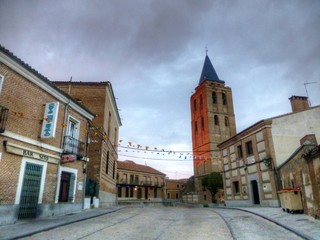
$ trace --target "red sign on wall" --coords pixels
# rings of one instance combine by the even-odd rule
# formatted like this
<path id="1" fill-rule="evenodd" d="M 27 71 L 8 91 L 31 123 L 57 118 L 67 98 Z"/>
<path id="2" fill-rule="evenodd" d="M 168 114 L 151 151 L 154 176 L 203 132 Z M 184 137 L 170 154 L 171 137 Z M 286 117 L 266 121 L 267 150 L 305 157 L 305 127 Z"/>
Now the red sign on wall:
<path id="1" fill-rule="evenodd" d="M 66 155 L 62 155 L 61 158 L 61 163 L 73 162 L 74 161 L 78 158 L 77 157 L 75 154 L 68 154 Z"/>

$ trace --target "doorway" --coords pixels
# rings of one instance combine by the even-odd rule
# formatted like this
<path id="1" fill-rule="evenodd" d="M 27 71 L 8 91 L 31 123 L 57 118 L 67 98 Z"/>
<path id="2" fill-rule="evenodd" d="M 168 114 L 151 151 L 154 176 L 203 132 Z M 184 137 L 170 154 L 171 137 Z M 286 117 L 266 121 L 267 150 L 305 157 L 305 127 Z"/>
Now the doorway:
<path id="1" fill-rule="evenodd" d="M 21 194 L 20 204 L 19 208 L 18 219 L 36 218 L 38 204 L 39 196 L 41 181 L 43 166 L 41 165 L 30 163 L 26 163 L 24 176 Z"/>
<path id="2" fill-rule="evenodd" d="M 140 188 L 138 188 L 137 198 L 140 199 L 142 198 L 142 189 Z"/>
<path id="3" fill-rule="evenodd" d="M 146 186 L 145 191 L 145 198 L 147 201 L 148 197 L 148 188 Z"/>
<path id="4" fill-rule="evenodd" d="M 253 196 L 253 200 L 254 204 L 260 204 L 260 200 L 259 193 L 258 184 L 256 180 L 252 180 L 251 183 Z"/>

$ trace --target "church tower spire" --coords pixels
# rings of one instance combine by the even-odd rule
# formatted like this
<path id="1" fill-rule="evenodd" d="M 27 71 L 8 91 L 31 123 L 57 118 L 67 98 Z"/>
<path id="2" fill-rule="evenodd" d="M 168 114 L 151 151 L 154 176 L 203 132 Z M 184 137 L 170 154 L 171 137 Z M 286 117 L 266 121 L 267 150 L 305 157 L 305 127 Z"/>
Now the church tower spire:
<path id="1" fill-rule="evenodd" d="M 236 134 L 236 128 L 234 111 L 233 107 L 232 92 L 230 87 L 226 86 L 224 81 L 220 80 L 212 64 L 208 55 L 206 55 L 203 66 L 198 86 L 196 87 L 195 92 L 191 97 L 190 101 L 191 111 L 192 136 L 193 152 L 194 159 L 193 159 L 195 182 L 195 188 L 198 193 L 199 199 L 201 201 L 210 201 L 211 196 L 209 192 L 203 191 L 201 184 L 201 178 L 213 172 L 220 172 L 221 168 L 221 163 L 217 145 Z"/>

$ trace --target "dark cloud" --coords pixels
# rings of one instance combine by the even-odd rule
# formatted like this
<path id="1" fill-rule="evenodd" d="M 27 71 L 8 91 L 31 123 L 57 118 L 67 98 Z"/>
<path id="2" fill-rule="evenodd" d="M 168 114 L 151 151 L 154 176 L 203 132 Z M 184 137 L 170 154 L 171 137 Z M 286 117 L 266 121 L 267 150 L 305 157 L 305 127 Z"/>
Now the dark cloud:
<path id="1" fill-rule="evenodd" d="M 0 43 L 6 47 L 51 80 L 69 80 L 71 75 L 75 81 L 111 81 L 114 89 L 123 123 L 119 137 L 129 141 L 138 141 L 142 144 L 168 147 L 191 148 L 190 109 L 189 103 L 191 95 L 198 83 L 205 55 L 205 46 L 219 77 L 224 80 L 232 89 L 238 132 L 261 119 L 285 113 L 291 110 L 288 98 L 292 95 L 306 95 L 305 82 L 319 82 L 306 85 L 312 105 L 320 104 L 320 34 L 318 30 L 320 22 L 320 1 L 314 0 L 276 0 L 254 1 L 250 0 L 222 1 L 165 0 L 161 1 L 138 0 L 134 1 L 97 1 L 75 1 L 31 0 L 27 1 L 9 0 L 0 0 Z"/>

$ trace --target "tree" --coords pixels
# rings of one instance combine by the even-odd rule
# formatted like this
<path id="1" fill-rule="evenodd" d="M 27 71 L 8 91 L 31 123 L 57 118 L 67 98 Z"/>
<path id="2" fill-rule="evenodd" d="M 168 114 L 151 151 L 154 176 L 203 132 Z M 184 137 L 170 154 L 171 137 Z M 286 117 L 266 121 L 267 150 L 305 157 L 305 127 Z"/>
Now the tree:
<path id="1" fill-rule="evenodd" d="M 215 195 L 219 189 L 223 188 L 223 180 L 222 175 L 218 172 L 213 172 L 209 174 L 202 178 L 201 183 L 202 187 L 206 188 L 211 194 L 212 198 L 212 202 L 214 203 L 216 202 Z"/>

